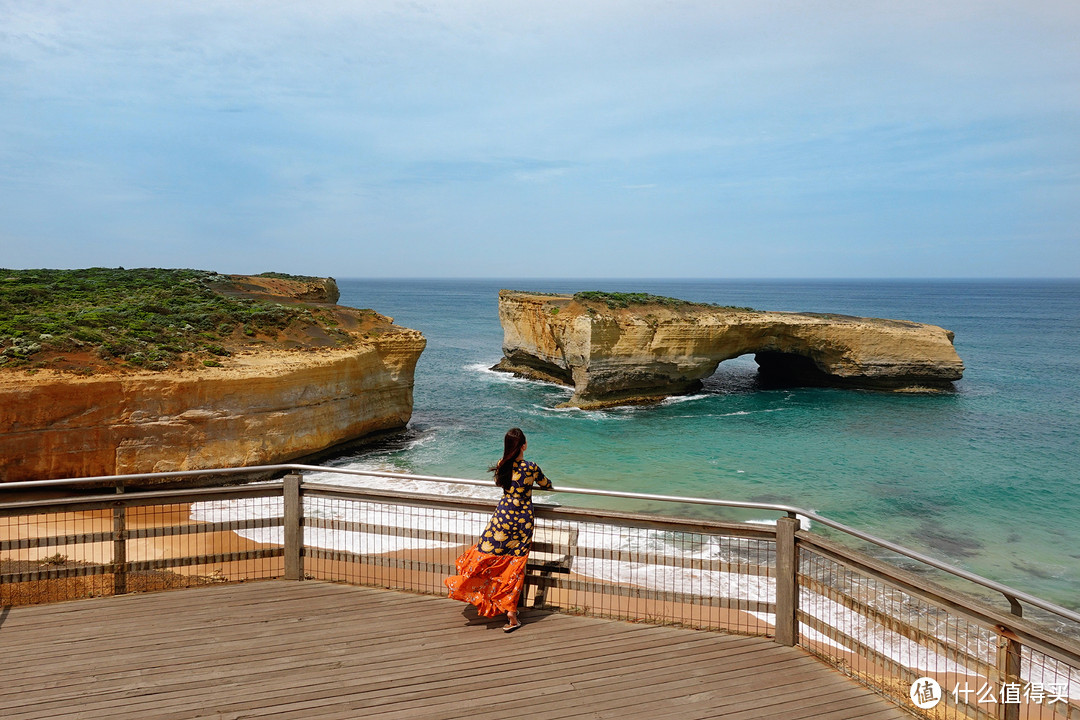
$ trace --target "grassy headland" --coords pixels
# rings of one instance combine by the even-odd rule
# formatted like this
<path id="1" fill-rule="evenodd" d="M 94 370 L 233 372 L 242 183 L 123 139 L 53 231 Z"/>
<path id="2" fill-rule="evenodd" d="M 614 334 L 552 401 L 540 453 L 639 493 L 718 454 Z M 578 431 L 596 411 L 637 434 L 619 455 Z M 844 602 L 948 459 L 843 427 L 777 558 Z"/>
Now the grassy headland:
<path id="1" fill-rule="evenodd" d="M 604 302 L 610 309 L 626 308 L 634 306 L 657 305 L 670 308 L 683 308 L 700 307 L 719 308 L 735 310 L 752 311 L 750 307 L 723 306 L 711 303 L 698 303 L 675 298 L 644 293 L 631 293 L 592 291 L 574 293 L 574 299 L 580 301 L 589 301 Z"/>
<path id="2" fill-rule="evenodd" d="M 219 365 L 234 352 L 247 347 L 279 343 L 283 347 L 349 345 L 358 338 L 341 328 L 345 323 L 357 329 L 357 322 L 344 322 L 335 306 L 276 296 L 251 282 L 264 277 L 280 283 L 320 283 L 322 279 L 271 273 L 252 277 L 222 275 L 208 271 L 185 269 L 122 269 L 94 268 L 71 270 L 0 270 L 0 369 L 60 369 L 89 375 L 99 370 L 161 370 Z M 373 319 L 382 317 L 365 310 Z"/>

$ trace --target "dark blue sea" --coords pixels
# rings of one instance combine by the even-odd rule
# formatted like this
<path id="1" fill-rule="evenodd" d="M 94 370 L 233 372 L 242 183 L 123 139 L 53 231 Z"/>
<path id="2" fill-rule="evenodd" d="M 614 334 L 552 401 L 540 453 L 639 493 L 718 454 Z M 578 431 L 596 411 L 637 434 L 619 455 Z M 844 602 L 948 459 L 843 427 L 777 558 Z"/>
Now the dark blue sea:
<path id="1" fill-rule="evenodd" d="M 502 434 L 512 425 L 528 433 L 530 455 L 558 485 L 797 505 L 1070 607 L 1080 604 L 1080 281 L 879 281 L 443 280 L 372 280 L 340 279 L 341 304 L 374 309 L 424 333 L 429 343 L 416 369 L 415 408 L 409 431 L 336 459 L 335 464 L 479 479 L 500 454 Z M 591 290 L 646 292 L 698 301 L 768 310 L 824 312 L 919 321 L 951 329 L 966 371 L 953 394 L 913 395 L 827 389 L 765 389 L 758 387 L 751 355 L 723 363 L 701 392 L 653 406 L 586 412 L 555 407 L 569 396 L 569 389 L 511 378 L 488 370 L 501 356 L 502 334 L 496 310 L 499 288 L 556 292 Z M 716 512 L 688 506 L 674 508 L 634 505 L 634 509 L 713 517 Z M 766 519 L 768 515 L 747 512 L 723 517 L 746 520 Z M 565 504 L 596 504 L 602 501 L 557 496 Z"/>

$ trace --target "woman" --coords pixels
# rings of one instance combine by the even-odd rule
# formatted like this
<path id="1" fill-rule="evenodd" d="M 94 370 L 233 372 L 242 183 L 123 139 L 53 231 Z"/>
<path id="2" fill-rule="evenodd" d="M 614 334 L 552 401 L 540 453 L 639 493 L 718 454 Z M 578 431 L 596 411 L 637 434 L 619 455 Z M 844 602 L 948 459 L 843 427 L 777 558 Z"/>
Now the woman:
<path id="1" fill-rule="evenodd" d="M 533 512 L 531 494 L 534 485 L 544 489 L 552 489 L 551 483 L 536 464 L 522 459 L 527 445 L 524 433 L 515 427 L 505 434 L 503 458 L 489 470 L 494 472 L 496 484 L 503 490 L 503 496 L 478 542 L 456 560 L 457 574 L 443 580 L 449 589 L 449 597 L 476 605 L 480 615 L 492 617 L 505 612 L 508 619 L 503 631 L 511 632 L 520 627 L 516 606 L 523 586 L 525 568 L 533 534 Z"/>

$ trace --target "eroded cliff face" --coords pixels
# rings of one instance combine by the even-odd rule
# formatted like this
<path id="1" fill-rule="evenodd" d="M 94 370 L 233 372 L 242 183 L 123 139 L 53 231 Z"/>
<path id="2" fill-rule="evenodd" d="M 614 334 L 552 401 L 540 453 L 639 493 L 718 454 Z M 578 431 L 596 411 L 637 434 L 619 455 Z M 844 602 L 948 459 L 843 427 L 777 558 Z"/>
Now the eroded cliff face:
<path id="1" fill-rule="evenodd" d="M 302 346 L 291 336 L 284 342 L 239 347 L 217 367 L 197 363 L 162 372 L 119 370 L 85 376 L 54 370 L 0 372 L 0 481 L 189 470 L 286 462 L 374 432 L 405 427 L 412 414 L 414 369 L 426 342 L 421 332 L 393 325 L 391 318 L 332 305 L 342 331 L 352 338 L 344 347 L 317 334 Z M 334 293 L 317 298 L 325 303 Z"/>
<path id="2" fill-rule="evenodd" d="M 923 391 L 947 389 L 962 376 L 963 365 L 952 344 L 953 334 L 939 327 L 911 322 L 845 316 L 757 311 L 686 304 L 674 307 L 648 304 L 612 309 L 602 302 L 502 290 L 498 311 L 504 332 L 503 359 L 495 368 L 532 378 L 557 382 L 575 387 L 569 406 L 596 407 L 652 401 L 700 387 L 701 380 L 713 374 L 721 361 L 754 352 L 763 374 L 798 384 L 821 384 L 889 390 Z"/>

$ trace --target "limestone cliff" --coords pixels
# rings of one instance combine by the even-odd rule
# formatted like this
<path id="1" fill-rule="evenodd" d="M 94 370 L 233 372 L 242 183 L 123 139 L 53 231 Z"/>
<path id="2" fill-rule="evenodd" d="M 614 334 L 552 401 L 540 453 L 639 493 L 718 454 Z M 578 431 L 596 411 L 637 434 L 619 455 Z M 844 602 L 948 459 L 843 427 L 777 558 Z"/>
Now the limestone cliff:
<path id="1" fill-rule="evenodd" d="M 420 332 L 396 326 L 385 316 L 326 303 L 338 292 L 332 281 L 321 289 L 292 286 L 277 296 L 272 283 L 258 282 L 257 292 L 326 318 L 331 328 L 293 323 L 281 330 L 276 340 L 261 331 L 252 338 L 239 331 L 222 336 L 220 352 L 209 361 L 179 361 L 163 372 L 131 367 L 99 368 L 83 374 L 48 368 L 0 371 L 0 481 L 197 469 L 274 463 L 291 460 L 373 432 L 405 427 L 412 413 L 414 368 L 426 343 Z M 317 306 L 304 303 L 300 297 L 322 302 Z"/>
<path id="2" fill-rule="evenodd" d="M 503 360 L 494 368 L 574 387 L 569 406 L 596 407 L 651 401 L 696 389 L 725 360 L 754 352 L 763 375 L 797 384 L 820 384 L 890 390 L 941 390 L 962 377 L 963 365 L 953 346 L 953 333 L 936 326 L 904 321 L 804 313 L 767 312 L 676 302 L 648 302 L 619 307 L 578 296 L 533 294 L 505 290 L 500 292 L 499 313 L 504 333 Z"/>

